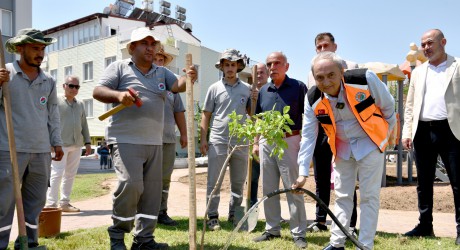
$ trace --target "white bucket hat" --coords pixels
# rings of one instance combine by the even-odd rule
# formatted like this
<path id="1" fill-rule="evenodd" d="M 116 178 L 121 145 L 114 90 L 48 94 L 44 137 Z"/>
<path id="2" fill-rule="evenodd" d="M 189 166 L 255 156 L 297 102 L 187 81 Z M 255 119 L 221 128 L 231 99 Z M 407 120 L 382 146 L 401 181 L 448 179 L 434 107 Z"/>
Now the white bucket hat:
<path id="1" fill-rule="evenodd" d="M 155 38 L 150 28 L 146 27 L 142 27 L 140 28 L 134 29 L 131 34 L 131 38 L 129 42 L 126 45 L 126 47 L 130 55 L 131 55 L 130 49 L 129 48 L 132 42 L 136 42 L 144 39 L 145 38 L 150 36 L 151 37 L 155 40 L 156 44 L 160 44 L 160 41 Z"/>

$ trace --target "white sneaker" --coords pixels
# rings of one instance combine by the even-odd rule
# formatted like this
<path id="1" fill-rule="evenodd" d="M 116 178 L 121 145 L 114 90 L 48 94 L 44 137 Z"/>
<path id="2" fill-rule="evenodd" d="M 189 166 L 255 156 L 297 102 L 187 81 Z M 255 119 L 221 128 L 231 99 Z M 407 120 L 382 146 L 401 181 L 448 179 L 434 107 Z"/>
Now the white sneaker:
<path id="1" fill-rule="evenodd" d="M 52 204 L 48 204 L 44 207 L 47 208 L 58 208 L 57 204 L 53 203 Z"/>
<path id="2" fill-rule="evenodd" d="M 75 207 L 70 204 L 61 204 L 60 207 L 61 208 L 63 212 L 80 212 L 80 209 Z"/>

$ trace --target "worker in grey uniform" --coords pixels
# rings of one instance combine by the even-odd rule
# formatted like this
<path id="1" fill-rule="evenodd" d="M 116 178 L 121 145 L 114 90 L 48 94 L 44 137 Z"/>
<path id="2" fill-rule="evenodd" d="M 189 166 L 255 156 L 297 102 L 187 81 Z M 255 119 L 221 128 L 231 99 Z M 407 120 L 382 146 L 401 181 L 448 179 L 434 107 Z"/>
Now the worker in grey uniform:
<path id="1" fill-rule="evenodd" d="M 185 76 L 178 78 L 170 71 L 163 67 L 158 67 L 152 62 L 159 43 L 154 37 L 151 30 L 147 27 L 134 29 L 126 46 L 131 58 L 114 62 L 108 66 L 93 92 L 93 98 L 105 103 L 123 104 L 127 107 L 111 117 L 106 132 L 107 142 L 112 149 L 113 164 L 118 180 L 118 184 L 113 194 L 113 225 L 108 228 L 110 239 L 111 249 L 126 249 L 124 242 L 124 233 L 130 233 L 134 226 L 133 234 L 134 238 L 131 249 L 167 249 L 168 245 L 164 243 L 157 243 L 154 239 L 153 233 L 156 225 L 161 202 L 162 184 L 162 134 L 164 123 L 164 100 L 168 90 L 175 92 L 185 91 Z M 144 104 L 140 107 L 132 107 L 136 99 L 127 90 L 129 86 L 137 91 Z M 193 83 L 196 78 L 196 71 L 192 65 L 187 71 L 187 75 L 192 78 Z"/>
<path id="2" fill-rule="evenodd" d="M 207 202 L 210 202 L 208 214 L 209 219 L 207 225 L 210 230 L 219 230 L 220 228 L 218 208 L 220 200 L 220 186 L 217 187 L 217 191 L 213 197 L 209 197 L 216 184 L 222 168 L 228 166 L 223 166 L 229 151 L 229 147 L 236 146 L 238 142 L 236 136 L 230 137 L 228 125 L 230 121 L 229 115 L 234 111 L 239 115 L 246 115 L 249 106 L 250 90 L 250 86 L 239 79 L 237 73 L 241 71 L 245 68 L 245 63 L 238 50 L 232 49 L 227 49 L 222 54 L 215 66 L 223 72 L 223 78 L 210 86 L 206 95 L 203 110 L 201 124 L 201 141 L 200 150 L 203 155 L 208 155 L 207 198 Z M 242 204 L 243 188 L 247 171 L 248 148 L 244 147 L 234 151 L 229 162 L 231 190 L 231 195 L 229 207 L 228 221 L 234 224 L 234 219 L 235 207 Z M 209 123 L 210 125 L 210 137 L 208 143 L 207 138 Z"/>
<path id="3" fill-rule="evenodd" d="M 9 81 L 9 88 L 11 107 L 11 114 L 13 122 L 19 178 L 22 184 L 20 188 L 23 204 L 28 242 L 28 247 L 38 247 L 38 217 L 46 202 L 46 195 L 50 173 L 51 159 L 51 148 L 55 153 L 53 160 L 60 161 L 63 156 L 59 117 L 56 83 L 49 74 L 39 68 L 44 57 L 45 47 L 57 41 L 53 38 L 45 38 L 43 33 L 36 29 L 26 28 L 18 31 L 17 36 L 7 40 L 5 46 L 8 52 L 20 55 L 20 59 L 11 63 L 6 64 L 6 68 L 0 68 L 0 211 L 0 249 L 6 249 L 8 245 L 12 224 L 15 205 L 13 188 L 12 163 L 10 159 L 10 152 L 6 123 L 5 104 L 3 100 L 2 89 L 3 83 Z M 19 243 L 16 239 L 15 248 L 19 248 Z"/>
<path id="4" fill-rule="evenodd" d="M 180 142 L 181 148 L 185 148 L 187 145 L 187 136 L 185 114 L 185 109 L 181 98 L 179 94 L 168 91 L 165 102 L 164 117 L 163 144 L 163 163 L 162 196 L 160 210 L 158 217 L 158 223 L 169 226 L 177 226 L 178 223 L 167 215 L 167 207 L 170 185 L 172 172 L 173 172 L 176 153 L 176 133 L 175 128 L 177 124 L 180 135 Z M 174 59 L 171 55 L 165 52 L 163 44 L 155 56 L 154 63 L 158 66 L 166 66 Z"/>

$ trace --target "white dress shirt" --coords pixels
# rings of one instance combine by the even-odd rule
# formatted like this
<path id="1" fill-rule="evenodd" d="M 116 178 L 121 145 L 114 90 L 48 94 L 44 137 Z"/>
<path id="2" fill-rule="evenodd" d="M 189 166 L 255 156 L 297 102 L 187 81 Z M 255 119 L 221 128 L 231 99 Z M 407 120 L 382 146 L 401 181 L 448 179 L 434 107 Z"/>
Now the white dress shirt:
<path id="1" fill-rule="evenodd" d="M 446 79 L 447 61 L 445 61 L 437 66 L 428 63 L 428 69 L 427 71 L 425 91 L 419 120 L 424 121 L 442 120 L 447 119 L 447 110 L 444 96 L 446 89 L 448 81 Z"/>

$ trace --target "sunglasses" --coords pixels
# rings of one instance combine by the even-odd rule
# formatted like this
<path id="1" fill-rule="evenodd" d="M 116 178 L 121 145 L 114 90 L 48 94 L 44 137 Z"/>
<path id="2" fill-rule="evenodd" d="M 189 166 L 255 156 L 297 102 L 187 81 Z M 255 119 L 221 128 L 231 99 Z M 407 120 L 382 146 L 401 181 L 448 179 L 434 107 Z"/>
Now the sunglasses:
<path id="1" fill-rule="evenodd" d="M 78 90 L 80 87 L 80 85 L 68 84 L 67 82 L 66 84 L 70 89 L 74 89 L 74 88 Z"/>

